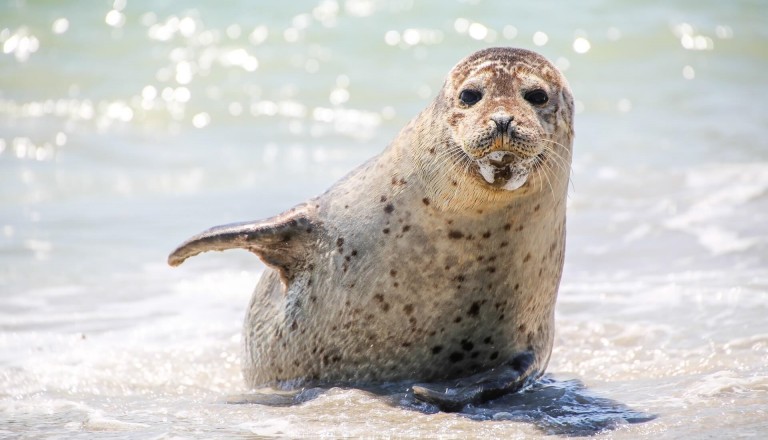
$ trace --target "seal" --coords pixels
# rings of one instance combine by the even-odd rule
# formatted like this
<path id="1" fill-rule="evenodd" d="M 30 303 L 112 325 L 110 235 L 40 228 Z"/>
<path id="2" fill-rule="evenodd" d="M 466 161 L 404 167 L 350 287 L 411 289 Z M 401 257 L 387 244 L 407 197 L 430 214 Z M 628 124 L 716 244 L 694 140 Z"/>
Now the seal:
<path id="1" fill-rule="evenodd" d="M 573 141 L 573 97 L 564 76 L 549 61 L 534 52 L 512 48 L 489 48 L 472 54 L 453 67 L 436 99 L 404 128 L 382 153 L 360 166 L 321 195 L 270 219 L 214 227 L 189 239 L 168 256 L 172 267 L 203 251 L 243 248 L 255 253 L 268 266 L 257 285 L 245 317 L 243 372 L 249 386 L 276 386 L 287 389 L 318 384 L 342 385 L 396 381 L 426 382 L 412 388 L 416 396 L 449 410 L 519 388 L 542 374 L 549 360 L 554 336 L 554 307 L 563 266 L 567 194 Z M 462 388 L 460 393 L 445 392 L 445 384 Z"/>

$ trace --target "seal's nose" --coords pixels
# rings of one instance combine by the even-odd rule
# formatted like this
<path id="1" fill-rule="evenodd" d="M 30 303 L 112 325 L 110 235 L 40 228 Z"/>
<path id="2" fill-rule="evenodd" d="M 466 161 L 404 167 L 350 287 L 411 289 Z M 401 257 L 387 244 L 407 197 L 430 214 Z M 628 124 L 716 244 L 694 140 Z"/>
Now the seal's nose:
<path id="1" fill-rule="evenodd" d="M 513 119 L 512 117 L 505 113 L 496 113 L 491 116 L 491 120 L 495 123 L 499 132 L 503 133 L 507 133 L 510 125 Z"/>

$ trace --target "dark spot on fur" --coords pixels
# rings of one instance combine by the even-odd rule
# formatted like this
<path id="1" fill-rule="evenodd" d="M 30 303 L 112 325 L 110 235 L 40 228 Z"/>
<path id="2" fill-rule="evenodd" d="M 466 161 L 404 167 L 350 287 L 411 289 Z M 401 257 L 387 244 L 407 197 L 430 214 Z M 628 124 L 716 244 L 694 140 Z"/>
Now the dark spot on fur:
<path id="1" fill-rule="evenodd" d="M 526 329 L 526 326 L 523 324 L 522 324 L 518 326 L 517 331 L 520 333 L 525 333 Z"/>
<path id="2" fill-rule="evenodd" d="M 540 204 L 538 204 L 534 207 L 534 211 L 539 211 L 540 209 Z"/>
<path id="3" fill-rule="evenodd" d="M 506 241 L 502 241 L 499 246 L 500 248 L 504 248 L 504 247 L 508 246 L 509 243 Z"/>
<path id="4" fill-rule="evenodd" d="M 403 342 L 401 345 L 402 347 L 407 348 L 411 346 L 411 343 L 409 342 Z"/>
<path id="5" fill-rule="evenodd" d="M 488 267 L 487 270 L 488 273 L 495 273 L 496 269 L 496 268 L 492 266 L 493 267 Z"/>
<path id="6" fill-rule="evenodd" d="M 392 213 L 393 212 L 395 208 L 394 208 L 393 204 L 389 203 L 391 204 L 387 204 L 384 208 L 384 212 L 388 214 Z"/>
<path id="7" fill-rule="evenodd" d="M 494 351 L 489 357 L 490 360 L 494 360 L 498 358 L 499 353 L 498 351 Z"/>
<path id="8" fill-rule="evenodd" d="M 488 336 L 482 341 L 486 344 L 490 344 L 492 343 L 492 339 L 491 336 Z"/>
<path id="9" fill-rule="evenodd" d="M 476 352 L 472 352 L 470 356 L 471 359 L 475 359 L 479 356 L 480 352 L 478 351 L 474 351 Z"/>
<path id="10" fill-rule="evenodd" d="M 523 264 L 524 263 L 528 262 L 531 258 L 531 254 L 529 253 L 527 253 L 523 260 Z"/>
<path id="11" fill-rule="evenodd" d="M 467 313 L 468 316 L 478 316 L 480 307 L 480 304 L 477 302 L 473 302 L 470 308 Z"/>
<path id="12" fill-rule="evenodd" d="M 520 225 L 516 228 L 516 232 L 517 230 L 518 232 L 523 230 L 524 228 L 522 224 Z"/>
<path id="13" fill-rule="evenodd" d="M 310 295 L 310 300 L 313 304 L 314 303 L 318 300 L 317 299 L 316 295 Z"/>
<path id="14" fill-rule="evenodd" d="M 409 231 L 410 229 L 410 225 L 404 225 L 402 229 L 403 234 L 404 233 Z"/>
<path id="15" fill-rule="evenodd" d="M 456 323 L 460 323 L 462 321 L 462 317 L 458 316 L 454 319 L 455 324 Z"/>
<path id="16" fill-rule="evenodd" d="M 336 246 L 340 248 L 343 246 L 344 242 L 344 238 L 340 237 L 339 237 L 336 242 Z"/>
<path id="17" fill-rule="evenodd" d="M 503 320 L 505 316 L 503 313 L 499 316 L 499 320 L 498 318 L 499 321 L 503 321 Z"/>
<path id="18" fill-rule="evenodd" d="M 407 314 L 405 315 L 410 315 L 413 311 L 414 307 L 413 304 L 407 304 L 403 306 L 403 311 Z"/>
<path id="19" fill-rule="evenodd" d="M 454 186 L 458 186 L 458 182 L 456 180 L 452 180 L 451 183 Z"/>
<path id="20" fill-rule="evenodd" d="M 456 230 L 452 230 L 448 232 L 448 237 L 452 239 L 460 239 L 464 237 L 464 234 L 460 231 Z"/>
<path id="21" fill-rule="evenodd" d="M 435 148 L 433 147 L 428 150 L 430 154 L 435 154 L 436 152 Z"/>
<path id="22" fill-rule="evenodd" d="M 356 257 L 358 253 L 357 250 L 352 250 L 351 254 L 350 255 L 354 257 L 355 255 Z"/>
<path id="23" fill-rule="evenodd" d="M 449 361 L 452 363 L 457 363 L 463 360 L 464 358 L 464 354 L 459 352 L 452 352 L 449 357 Z"/>
<path id="24" fill-rule="evenodd" d="M 281 241 L 285 243 L 291 240 L 292 236 L 291 234 L 283 234 L 281 238 Z"/>
<path id="25" fill-rule="evenodd" d="M 464 351 L 472 351 L 473 347 L 474 349 L 474 344 L 470 341 L 465 339 L 460 341 L 461 346 Z"/>
<path id="26" fill-rule="evenodd" d="M 465 280 L 465 279 L 464 275 L 459 275 L 454 278 L 455 281 L 464 282 Z"/>
<path id="27" fill-rule="evenodd" d="M 520 286 L 519 283 L 516 283 L 514 287 L 514 290 L 517 290 L 515 291 L 519 290 Z"/>
<path id="28" fill-rule="evenodd" d="M 430 200 L 426 197 L 422 199 L 423 204 L 427 206 L 431 205 L 430 204 Z"/>
<path id="29" fill-rule="evenodd" d="M 398 282 L 394 282 L 393 285 L 395 288 L 399 287 L 399 283 Z"/>
<path id="30" fill-rule="evenodd" d="M 385 228 L 381 231 L 385 234 L 389 234 L 390 230 L 389 228 Z"/>
<path id="31" fill-rule="evenodd" d="M 385 195 L 382 195 L 380 198 L 380 202 L 386 202 L 387 198 Z"/>
<path id="32" fill-rule="evenodd" d="M 397 275 L 397 271 L 393 269 L 391 271 L 390 269 L 390 274 L 393 278 L 394 277 Z"/>
<path id="33" fill-rule="evenodd" d="M 348 262 L 352 261 L 351 260 L 351 257 L 349 256 L 345 256 L 345 260 Z"/>
<path id="34" fill-rule="evenodd" d="M 442 351 L 443 347 L 439 345 L 437 345 L 432 347 L 432 353 L 436 355 L 437 354 L 438 354 Z"/>
<path id="35" fill-rule="evenodd" d="M 511 229 L 512 225 L 509 223 L 508 223 L 504 225 L 504 229 L 505 231 L 509 231 Z"/>
<path id="36" fill-rule="evenodd" d="M 455 127 L 458 123 L 461 120 L 466 116 L 462 113 L 457 112 L 452 114 L 449 118 L 449 123 L 450 125 Z"/>
<path id="37" fill-rule="evenodd" d="M 296 321 L 294 320 L 291 325 L 290 329 L 293 331 L 295 331 L 298 327 L 298 325 Z"/>
<path id="38" fill-rule="evenodd" d="M 479 256 L 475 259 L 478 261 L 483 261 L 485 257 L 482 255 Z"/>
<path id="39" fill-rule="evenodd" d="M 344 209 L 348 209 L 349 207 L 349 205 L 345 205 L 344 208 Z"/>
<path id="40" fill-rule="evenodd" d="M 384 296 L 381 294 L 375 294 L 373 298 L 378 302 L 383 302 L 384 300 Z"/>
<path id="41" fill-rule="evenodd" d="M 485 231 L 487 232 L 483 233 L 482 237 L 485 239 L 487 239 L 491 236 L 491 232 L 489 231 Z"/>

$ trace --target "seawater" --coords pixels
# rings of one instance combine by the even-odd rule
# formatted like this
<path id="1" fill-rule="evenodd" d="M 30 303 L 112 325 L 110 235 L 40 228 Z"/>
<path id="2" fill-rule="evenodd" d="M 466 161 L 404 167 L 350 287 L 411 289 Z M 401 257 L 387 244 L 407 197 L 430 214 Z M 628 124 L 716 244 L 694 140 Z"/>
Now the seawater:
<path id="1" fill-rule="evenodd" d="M 569 393 L 583 385 L 591 394 L 657 417 L 644 423 L 620 424 L 597 435 L 608 438 L 696 438 L 763 437 L 768 431 L 768 112 L 765 74 L 768 69 L 768 8 L 761 1 L 673 1 L 655 4 L 640 1 L 534 2 L 368 0 L 272 2 L 72 1 L 16 1 L 0 3 L 0 432 L 4 438 L 418 436 L 454 438 L 521 438 L 547 434 L 541 426 L 499 413 L 486 417 L 408 411 L 363 391 L 332 389 L 302 404 L 286 407 L 228 404 L 228 396 L 247 393 L 240 375 L 239 333 L 246 303 L 263 267 L 253 255 L 236 251 L 198 257 L 177 270 L 165 266 L 165 256 L 179 241 L 211 225 L 270 216 L 319 193 L 344 174 L 385 147 L 400 128 L 435 96 L 450 66 L 474 50 L 499 44 L 534 49 L 554 61 L 569 79 L 577 101 L 575 154 L 569 200 L 566 266 L 558 301 L 556 342 L 548 372 Z"/>

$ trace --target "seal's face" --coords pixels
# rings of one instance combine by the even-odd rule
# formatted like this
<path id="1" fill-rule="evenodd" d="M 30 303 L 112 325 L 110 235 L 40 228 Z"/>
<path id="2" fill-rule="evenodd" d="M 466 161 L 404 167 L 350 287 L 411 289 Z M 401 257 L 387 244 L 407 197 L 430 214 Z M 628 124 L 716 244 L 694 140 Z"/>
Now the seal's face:
<path id="1" fill-rule="evenodd" d="M 453 143 L 453 149 L 459 148 L 466 157 L 464 171 L 470 174 L 482 184 L 509 191 L 515 190 L 524 185 L 532 174 L 545 167 L 548 159 L 556 162 L 567 154 L 562 148 L 570 148 L 572 107 L 570 93 L 562 76 L 547 60 L 537 54 L 525 50 L 496 48 L 481 51 L 460 62 L 451 72 L 441 95 L 442 105 Z"/>

